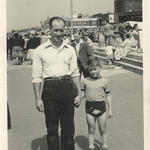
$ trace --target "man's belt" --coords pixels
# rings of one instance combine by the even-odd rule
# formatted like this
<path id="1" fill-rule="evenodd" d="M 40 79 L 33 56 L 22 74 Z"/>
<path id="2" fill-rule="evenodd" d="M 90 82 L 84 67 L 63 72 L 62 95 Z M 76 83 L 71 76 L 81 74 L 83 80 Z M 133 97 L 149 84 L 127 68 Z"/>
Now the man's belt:
<path id="1" fill-rule="evenodd" d="M 71 78 L 70 75 L 64 75 L 66 76 L 54 77 L 50 77 L 44 78 L 44 81 L 46 81 L 59 80 L 70 79 Z"/>

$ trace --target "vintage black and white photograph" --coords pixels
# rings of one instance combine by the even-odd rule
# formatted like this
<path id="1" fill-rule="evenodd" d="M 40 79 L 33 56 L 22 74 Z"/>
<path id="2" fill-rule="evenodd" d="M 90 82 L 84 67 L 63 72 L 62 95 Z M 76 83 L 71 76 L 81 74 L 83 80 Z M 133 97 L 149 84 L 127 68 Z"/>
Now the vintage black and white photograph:
<path id="1" fill-rule="evenodd" d="M 6 35 L 7 91 L 7 126 L 8 150 L 144 150 L 144 100 L 143 85 L 144 67 L 143 63 L 144 57 L 143 10 L 143 0 L 41 0 L 6 0 Z"/>

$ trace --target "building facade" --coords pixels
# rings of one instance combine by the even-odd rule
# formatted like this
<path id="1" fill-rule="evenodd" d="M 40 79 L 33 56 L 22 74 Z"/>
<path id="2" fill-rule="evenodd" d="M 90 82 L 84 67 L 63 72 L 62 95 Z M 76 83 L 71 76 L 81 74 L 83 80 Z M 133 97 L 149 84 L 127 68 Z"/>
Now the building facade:
<path id="1" fill-rule="evenodd" d="M 119 20 L 120 21 L 142 21 L 142 0 L 115 0 L 114 3 L 114 7 L 115 7 L 114 9 L 116 14 L 118 14 Z"/>

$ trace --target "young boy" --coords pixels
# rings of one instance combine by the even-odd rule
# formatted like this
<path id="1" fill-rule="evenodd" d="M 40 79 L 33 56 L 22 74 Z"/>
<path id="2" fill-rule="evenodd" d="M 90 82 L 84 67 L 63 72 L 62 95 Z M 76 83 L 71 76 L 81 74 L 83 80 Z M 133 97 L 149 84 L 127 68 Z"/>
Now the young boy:
<path id="1" fill-rule="evenodd" d="M 86 112 L 86 117 L 88 128 L 88 134 L 89 146 L 89 150 L 94 150 L 94 139 L 96 124 L 96 120 L 98 123 L 98 125 L 101 139 L 102 143 L 102 148 L 105 150 L 108 148 L 107 141 L 106 129 L 107 117 L 111 118 L 112 117 L 111 104 L 111 95 L 110 90 L 108 84 L 108 80 L 103 78 L 100 74 L 100 70 L 101 64 L 98 58 L 90 58 L 87 63 L 89 72 L 90 73 L 90 77 L 84 79 L 82 83 L 83 87 L 84 86 L 86 102 L 85 106 Z M 107 104 L 107 108 L 106 106 Z"/>

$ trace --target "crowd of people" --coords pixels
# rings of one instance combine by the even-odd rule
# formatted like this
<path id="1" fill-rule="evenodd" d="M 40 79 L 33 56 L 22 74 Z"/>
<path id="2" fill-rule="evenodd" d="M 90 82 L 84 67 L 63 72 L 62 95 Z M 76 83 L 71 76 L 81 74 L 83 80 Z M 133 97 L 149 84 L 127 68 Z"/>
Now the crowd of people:
<path id="1" fill-rule="evenodd" d="M 37 34 L 36 32 L 24 33 L 24 34 L 17 32 L 16 32 L 12 34 L 8 33 L 7 36 L 7 59 L 9 59 L 9 58 L 14 61 L 14 64 L 21 65 L 23 61 L 30 60 L 32 61 L 33 59 L 33 51 L 42 43 L 49 38 L 47 37 L 49 36 L 45 36 L 48 38 L 43 38 L 43 32 Z"/>
<path id="2" fill-rule="evenodd" d="M 97 31 L 91 31 L 85 28 L 79 29 L 74 30 L 74 32 L 72 36 L 68 30 L 64 33 L 64 40 L 71 45 L 76 49 L 74 46 L 76 41 L 78 41 L 79 40 L 76 38 L 81 38 L 88 43 L 92 49 L 93 43 L 99 43 L 99 47 L 103 47 L 105 50 L 106 55 L 108 62 L 108 64 L 112 64 L 112 63 L 114 59 L 119 60 L 123 57 L 127 57 L 125 56 L 131 51 L 136 51 L 140 48 L 139 35 L 139 28 L 137 24 L 134 24 L 134 26 L 132 26 L 128 23 L 124 23 L 116 24 L 112 25 L 107 22 L 107 24 L 98 28 L 97 27 Z M 14 64 L 22 64 L 23 61 L 30 60 L 32 65 L 34 51 L 39 45 L 43 43 L 50 37 L 49 33 L 46 33 L 42 31 L 40 32 L 33 31 L 35 32 L 22 33 L 16 32 L 12 34 L 13 33 L 8 33 L 7 36 L 7 58 L 14 60 Z"/>
<path id="3" fill-rule="evenodd" d="M 123 57 L 126 57 L 128 53 L 133 51 L 136 52 L 140 49 L 139 31 L 139 28 L 137 23 L 136 23 L 132 26 L 128 22 L 126 23 L 122 23 L 115 25 L 110 24 L 108 23 L 100 29 L 99 38 L 99 45 L 100 47 L 104 47 L 106 54 L 108 62 L 108 64 L 110 64 L 111 65 L 114 60 L 119 60 Z"/>

